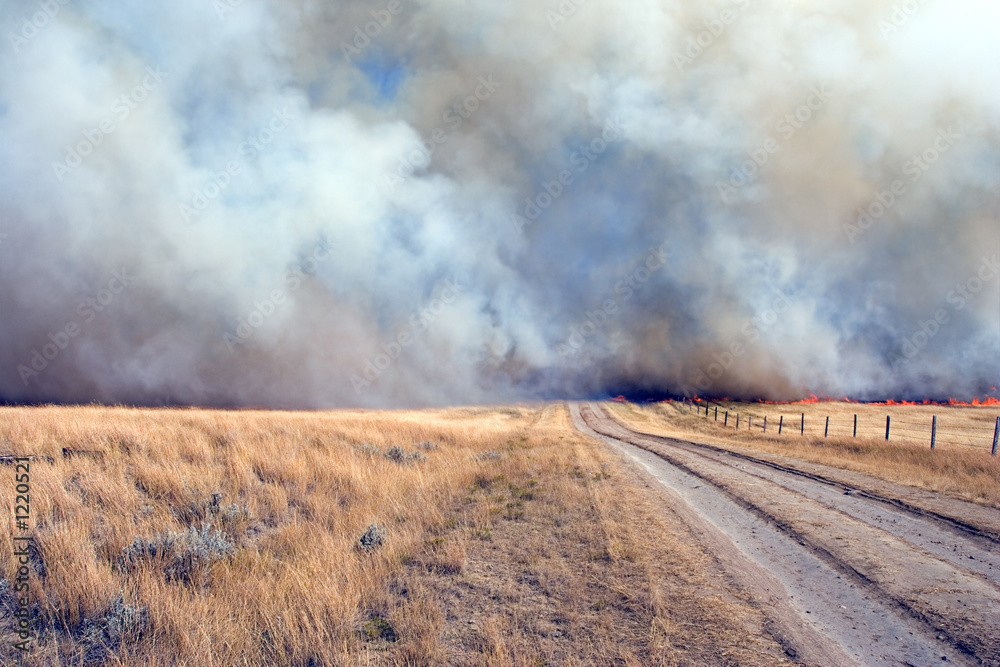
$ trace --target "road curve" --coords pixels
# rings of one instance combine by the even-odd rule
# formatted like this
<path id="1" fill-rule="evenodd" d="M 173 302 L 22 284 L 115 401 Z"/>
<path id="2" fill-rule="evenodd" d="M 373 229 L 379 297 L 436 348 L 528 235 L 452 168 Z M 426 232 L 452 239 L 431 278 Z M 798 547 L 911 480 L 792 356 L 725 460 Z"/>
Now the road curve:
<path id="1" fill-rule="evenodd" d="M 598 404 L 570 404 L 570 414 L 577 429 L 616 448 L 663 486 L 672 504 L 737 583 L 766 607 L 774 635 L 802 664 L 827 666 L 854 665 L 1000 665 L 1000 544 L 990 534 L 974 534 L 947 520 L 876 499 L 818 475 L 693 443 L 639 432 L 618 422 Z"/>

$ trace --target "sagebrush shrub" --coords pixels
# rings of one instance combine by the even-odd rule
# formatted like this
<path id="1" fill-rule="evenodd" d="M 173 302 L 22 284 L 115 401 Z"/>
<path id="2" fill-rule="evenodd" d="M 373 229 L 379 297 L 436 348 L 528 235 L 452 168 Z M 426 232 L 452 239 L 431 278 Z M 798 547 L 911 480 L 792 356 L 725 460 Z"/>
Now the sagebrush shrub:
<path id="1" fill-rule="evenodd" d="M 203 570 L 214 562 L 228 557 L 234 552 L 234 546 L 223 531 L 212 528 L 212 524 L 204 523 L 200 530 L 193 527 L 184 532 L 165 532 L 150 540 L 139 537 L 134 538 L 132 544 L 124 548 L 119 562 L 122 569 L 126 571 L 134 570 L 144 562 L 158 560 L 168 581 L 179 581 L 190 583 L 194 574 Z"/>
<path id="2" fill-rule="evenodd" d="M 426 456 L 422 453 L 415 451 L 408 454 L 405 449 L 397 445 L 392 447 L 385 452 L 385 457 L 397 463 L 403 464 L 411 462 L 420 462 L 426 460 Z"/>
<path id="3" fill-rule="evenodd" d="M 79 639 L 83 649 L 84 664 L 103 663 L 107 656 L 117 651 L 124 641 L 137 642 L 148 625 L 148 610 L 143 606 L 126 604 L 120 594 L 100 617 L 86 621 L 80 628 Z"/>
<path id="4" fill-rule="evenodd" d="M 359 544 L 361 549 L 368 552 L 374 551 L 381 547 L 385 543 L 386 537 L 386 531 L 378 525 L 372 524 L 366 530 L 359 539 Z"/>

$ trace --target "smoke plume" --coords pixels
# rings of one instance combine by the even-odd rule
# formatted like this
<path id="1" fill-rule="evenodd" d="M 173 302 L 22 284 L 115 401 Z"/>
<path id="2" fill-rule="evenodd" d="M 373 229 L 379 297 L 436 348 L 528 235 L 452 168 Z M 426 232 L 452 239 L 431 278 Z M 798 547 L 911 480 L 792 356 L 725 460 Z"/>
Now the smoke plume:
<path id="1" fill-rule="evenodd" d="M 1000 379 L 1000 89 L 1000 4 L 983 0 L 723 0 L 711 1 L 514 0 L 492 4 L 445 0 L 177 0 L 167 3 L 89 0 L 14 0 L 0 12 L 0 400 L 293 407 L 414 406 L 614 395 L 718 395 L 786 399 L 815 394 L 859 398 L 970 398 L 993 392 Z"/>

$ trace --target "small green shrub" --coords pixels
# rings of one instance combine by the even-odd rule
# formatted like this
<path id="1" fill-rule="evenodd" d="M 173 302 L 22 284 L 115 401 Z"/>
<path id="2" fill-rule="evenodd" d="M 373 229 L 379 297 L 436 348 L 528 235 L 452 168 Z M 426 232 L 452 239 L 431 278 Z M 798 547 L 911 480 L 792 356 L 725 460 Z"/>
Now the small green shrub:
<path id="1" fill-rule="evenodd" d="M 397 642 L 398 636 L 392 625 L 385 619 L 379 616 L 374 616 L 364 623 L 363 628 L 364 635 L 370 640 L 382 640 L 390 642 Z"/>

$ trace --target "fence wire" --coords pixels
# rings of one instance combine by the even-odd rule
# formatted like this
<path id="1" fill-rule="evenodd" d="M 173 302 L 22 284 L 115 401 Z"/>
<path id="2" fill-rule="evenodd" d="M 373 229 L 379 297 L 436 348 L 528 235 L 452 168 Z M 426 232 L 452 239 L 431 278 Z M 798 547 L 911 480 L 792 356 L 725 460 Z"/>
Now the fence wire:
<path id="1" fill-rule="evenodd" d="M 705 400 L 686 400 L 679 403 L 689 410 L 725 426 L 775 435 L 785 435 L 802 435 L 832 437 L 883 437 L 890 441 L 925 442 L 936 448 L 942 446 L 957 446 L 991 450 L 997 456 L 997 442 L 1000 437 L 1000 416 L 992 423 L 979 426 L 972 424 L 949 424 L 947 419 L 936 418 L 932 416 L 924 421 L 916 421 L 912 417 L 900 418 L 888 415 L 888 426 L 885 418 L 874 418 L 869 414 L 858 413 L 851 419 L 805 414 L 801 411 L 789 414 L 767 414 L 742 407 L 738 410 L 733 406 Z"/>

